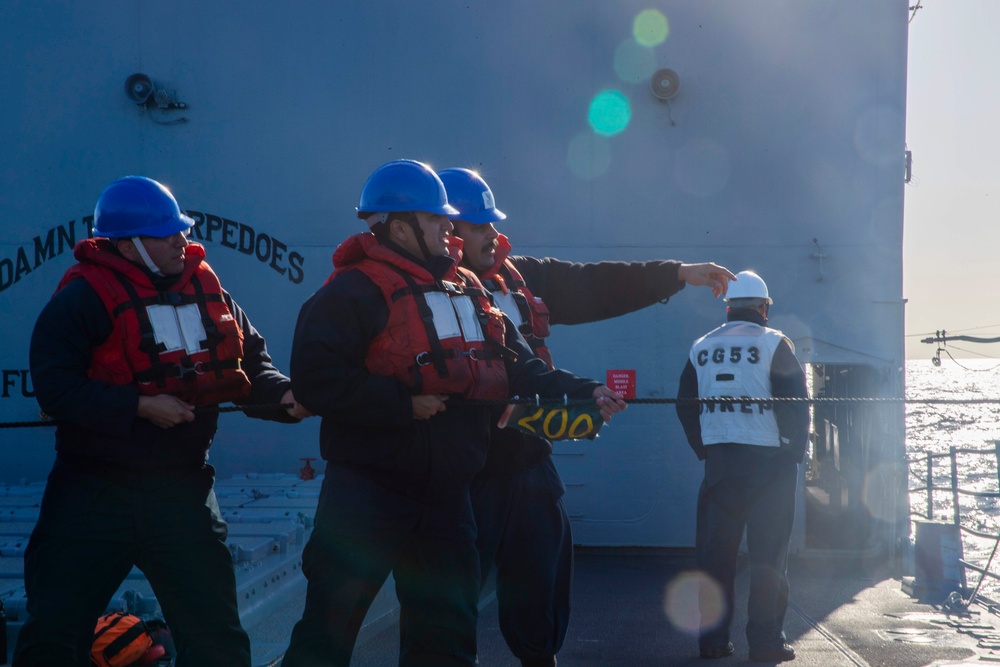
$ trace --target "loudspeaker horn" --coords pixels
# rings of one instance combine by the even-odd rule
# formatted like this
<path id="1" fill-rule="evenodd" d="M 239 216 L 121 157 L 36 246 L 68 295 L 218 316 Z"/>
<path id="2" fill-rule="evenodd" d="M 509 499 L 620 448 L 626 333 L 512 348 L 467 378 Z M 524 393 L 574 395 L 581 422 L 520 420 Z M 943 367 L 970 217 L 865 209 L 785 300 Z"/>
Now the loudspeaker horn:
<path id="1" fill-rule="evenodd" d="M 153 83 L 149 77 L 140 73 L 135 73 L 127 78 L 124 85 L 125 92 L 129 99 L 138 105 L 145 105 L 154 91 Z"/>
<path id="2" fill-rule="evenodd" d="M 650 80 L 650 85 L 652 93 L 657 99 L 664 100 L 669 100 L 677 94 L 680 84 L 679 77 L 675 71 L 667 68 L 663 68 L 656 71 L 652 76 Z"/>

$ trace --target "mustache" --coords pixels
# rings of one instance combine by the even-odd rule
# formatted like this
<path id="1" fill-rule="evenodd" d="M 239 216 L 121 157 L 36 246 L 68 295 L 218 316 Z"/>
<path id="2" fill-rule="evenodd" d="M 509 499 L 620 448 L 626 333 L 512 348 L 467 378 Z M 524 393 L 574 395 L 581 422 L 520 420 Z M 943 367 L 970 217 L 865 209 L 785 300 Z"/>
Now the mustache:
<path id="1" fill-rule="evenodd" d="M 483 251 L 486 252 L 493 250 L 498 246 L 498 241 L 499 240 L 495 239 L 491 241 L 486 243 L 483 247 Z"/>

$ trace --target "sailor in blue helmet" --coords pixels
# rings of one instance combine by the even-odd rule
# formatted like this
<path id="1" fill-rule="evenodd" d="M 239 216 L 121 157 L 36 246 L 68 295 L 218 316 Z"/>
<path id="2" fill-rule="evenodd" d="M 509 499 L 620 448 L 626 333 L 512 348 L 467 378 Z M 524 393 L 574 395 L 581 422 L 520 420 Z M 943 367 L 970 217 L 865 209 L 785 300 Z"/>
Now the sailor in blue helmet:
<path id="1" fill-rule="evenodd" d="M 786 643 L 783 622 L 788 603 L 787 556 L 793 520 L 798 463 L 803 460 L 809 434 L 809 405 L 805 402 L 763 402 L 733 404 L 678 402 L 676 410 L 692 448 L 706 468 L 697 503 L 696 550 L 698 566 L 706 577 L 701 586 L 700 657 L 723 658 L 735 652 L 729 636 L 734 610 L 734 586 L 740 544 L 745 528 L 751 578 L 746 631 L 750 661 L 777 662 L 795 659 L 794 649 Z M 780 331 L 765 326 L 772 301 L 766 283 L 753 271 L 741 271 L 728 294 L 727 321 L 694 342 L 679 382 L 678 399 L 719 397 L 808 398 L 805 374 L 794 354 L 794 346 Z"/>
<path id="2" fill-rule="evenodd" d="M 494 429 L 486 466 L 472 483 L 472 496 L 478 530 L 477 542 L 484 581 L 495 564 L 500 626 L 509 647 L 524 666 L 552 666 L 563 643 L 569 622 L 573 543 L 568 516 L 561 498 L 565 490 L 551 457 L 551 442 L 510 429 Z M 716 295 L 725 294 L 732 273 L 713 263 L 685 264 L 673 261 L 572 263 L 555 259 L 510 255 L 511 244 L 493 225 L 507 218 L 496 206 L 492 190 L 478 173 L 461 167 L 439 171 L 451 204 L 458 212 L 451 215 L 456 235 L 463 239 L 462 265 L 473 271 L 492 292 L 496 303 L 514 322 L 538 355 L 552 365 L 552 356 L 546 342 L 550 325 L 592 322 L 622 315 L 666 300 L 688 284 L 709 286 Z"/>
<path id="3" fill-rule="evenodd" d="M 303 554 L 303 571 L 308 580 L 305 609 L 293 632 L 283 667 L 347 666 L 363 619 L 376 593 L 392 572 L 400 605 L 400 666 L 439 667 L 475 665 L 477 608 L 480 577 L 468 483 L 484 465 L 494 410 L 482 401 L 501 402 L 512 394 L 593 399 L 605 419 L 626 406 L 620 396 L 598 382 L 551 369 L 537 357 L 473 275 L 459 269 L 451 256 L 452 209 L 440 179 L 426 164 L 400 159 L 376 168 L 362 190 L 358 211 L 371 230 L 348 238 L 335 250 L 333 275 L 303 306 L 296 325 L 291 360 L 296 397 L 321 418 L 320 448 L 327 465 L 313 532 Z"/>
<path id="4" fill-rule="evenodd" d="M 37 399 L 44 412 L 56 419 L 56 458 L 24 558 L 28 616 L 18 636 L 13 662 L 18 667 L 63 665 L 90 666 L 95 624 L 134 565 L 145 573 L 174 636 L 177 667 L 251 664 L 249 639 L 240 624 L 232 559 L 225 542 L 227 531 L 213 491 L 214 471 L 206 459 L 216 431 L 218 411 L 195 411 L 225 401 L 262 405 L 293 404 L 288 410 L 275 407 L 254 411 L 251 416 L 293 423 L 308 414 L 294 402 L 289 380 L 273 366 L 264 341 L 205 261 L 205 250 L 185 237 L 193 223 L 164 186 L 146 177 L 130 176 L 112 182 L 100 196 L 94 213 L 94 238 L 79 241 L 73 252 L 78 262 L 68 270 L 35 324 L 30 343 L 30 368 Z"/>

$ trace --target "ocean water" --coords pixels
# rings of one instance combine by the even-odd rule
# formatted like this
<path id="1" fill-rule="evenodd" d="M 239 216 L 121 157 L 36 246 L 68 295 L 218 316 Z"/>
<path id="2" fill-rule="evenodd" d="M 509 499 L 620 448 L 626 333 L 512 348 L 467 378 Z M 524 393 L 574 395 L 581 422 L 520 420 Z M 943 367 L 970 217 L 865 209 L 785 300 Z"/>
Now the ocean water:
<path id="1" fill-rule="evenodd" d="M 926 454 L 945 454 L 934 460 L 934 485 L 951 488 L 951 463 L 947 455 L 951 446 L 963 449 L 988 450 L 985 454 L 958 454 L 957 461 L 959 487 L 977 492 L 994 493 L 999 491 L 997 458 L 994 452 L 995 441 L 1000 440 L 1000 359 L 951 360 L 945 356 L 937 367 L 929 360 L 908 360 L 906 368 L 906 399 L 995 400 L 999 403 L 930 405 L 915 403 L 906 405 L 906 440 L 908 456 L 911 460 L 909 488 L 911 513 L 925 514 L 927 510 L 927 493 L 911 490 L 925 485 L 926 469 L 924 462 L 912 462 Z M 979 498 L 962 494 L 959 501 L 962 526 L 996 535 L 1000 530 L 1000 501 L 996 498 Z M 984 567 L 996 545 L 996 540 L 962 534 L 965 560 Z M 934 491 L 932 512 L 935 520 L 951 521 L 955 515 L 951 491 Z M 987 579 L 981 589 L 994 600 L 1000 599 L 1000 582 Z M 1000 575 L 1000 548 L 989 570 Z M 979 573 L 969 571 L 968 584 L 975 587 Z"/>
<path id="2" fill-rule="evenodd" d="M 950 446 L 969 448 L 992 447 L 994 440 L 1000 439 L 1000 403 L 992 404 L 943 405 L 908 404 L 906 408 L 907 447 L 909 454 L 932 452 L 947 452 Z M 995 399 L 1000 401 L 1000 360 L 979 359 L 975 360 L 960 359 L 956 361 L 944 358 L 939 367 L 933 365 L 929 359 L 908 360 L 906 367 L 906 398 L 911 399 Z"/>

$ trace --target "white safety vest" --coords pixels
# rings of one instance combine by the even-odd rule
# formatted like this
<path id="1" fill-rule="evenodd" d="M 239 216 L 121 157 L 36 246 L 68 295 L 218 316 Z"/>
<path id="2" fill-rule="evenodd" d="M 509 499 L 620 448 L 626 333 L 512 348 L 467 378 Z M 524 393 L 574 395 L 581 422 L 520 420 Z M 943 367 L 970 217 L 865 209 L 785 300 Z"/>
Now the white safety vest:
<path id="1" fill-rule="evenodd" d="M 699 398 L 719 397 L 771 397 L 770 371 L 774 353 L 781 341 L 786 339 L 780 331 L 745 321 L 732 321 L 724 324 L 694 342 L 690 354 L 690 360 L 697 373 Z M 773 411 L 773 405 L 756 402 L 700 404 L 700 425 L 703 444 L 735 443 L 768 447 L 780 447 L 779 429 Z"/>

